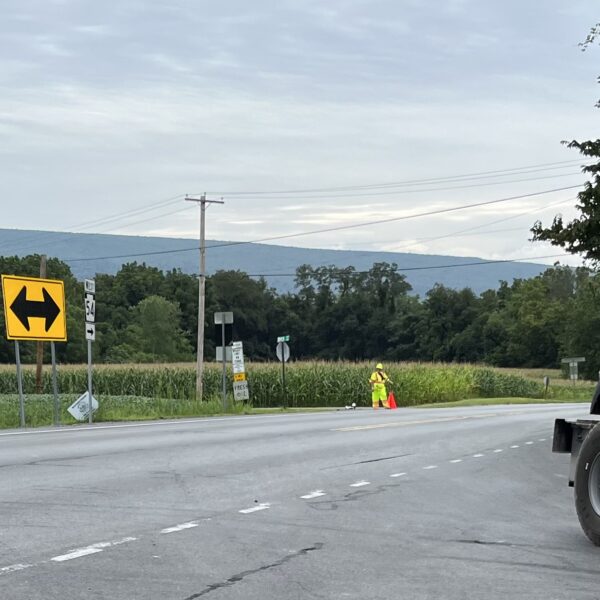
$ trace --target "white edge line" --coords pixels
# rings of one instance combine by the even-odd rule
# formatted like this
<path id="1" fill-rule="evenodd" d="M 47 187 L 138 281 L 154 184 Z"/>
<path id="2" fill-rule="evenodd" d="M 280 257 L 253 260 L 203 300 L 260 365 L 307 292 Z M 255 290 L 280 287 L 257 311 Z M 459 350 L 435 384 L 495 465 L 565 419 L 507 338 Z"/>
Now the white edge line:
<path id="1" fill-rule="evenodd" d="M 237 512 L 244 514 L 248 514 L 259 511 L 265 510 L 270 508 L 270 503 L 262 503 L 250 508 L 240 510 Z"/>
<path id="2" fill-rule="evenodd" d="M 166 528 L 160 531 L 161 534 L 167 534 L 181 531 L 199 526 L 199 524 L 196 520 L 191 522 L 183 523 L 172 527 Z"/>
<path id="3" fill-rule="evenodd" d="M 96 431 L 110 429 L 132 428 L 179 425 L 202 423 L 214 423 L 226 421 L 237 421 L 242 422 L 253 419 L 257 419 L 288 418 L 293 415 L 285 414 L 257 414 L 255 415 L 244 415 L 175 420 L 169 421 L 155 421 L 106 425 L 61 427 L 56 429 L 33 429 L 25 431 L 18 431 L 0 432 L 0 437 L 40 434 L 60 434 L 73 433 L 85 431 Z M 319 416 L 330 411 L 323 411 L 315 413 L 308 412 L 304 413 L 293 413 L 305 416 Z"/>

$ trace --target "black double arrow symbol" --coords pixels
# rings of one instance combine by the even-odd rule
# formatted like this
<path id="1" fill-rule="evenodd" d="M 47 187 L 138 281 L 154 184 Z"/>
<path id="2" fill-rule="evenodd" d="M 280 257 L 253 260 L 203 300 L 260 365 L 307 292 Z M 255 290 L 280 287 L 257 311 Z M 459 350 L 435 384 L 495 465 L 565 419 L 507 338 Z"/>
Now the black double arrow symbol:
<path id="1" fill-rule="evenodd" d="M 45 288 L 42 288 L 43 297 L 43 301 L 37 301 L 27 300 L 27 287 L 25 284 L 10 307 L 12 311 L 23 325 L 28 332 L 30 329 L 29 318 L 45 318 L 45 331 L 48 331 L 60 313 L 61 309 L 56 303 Z"/>

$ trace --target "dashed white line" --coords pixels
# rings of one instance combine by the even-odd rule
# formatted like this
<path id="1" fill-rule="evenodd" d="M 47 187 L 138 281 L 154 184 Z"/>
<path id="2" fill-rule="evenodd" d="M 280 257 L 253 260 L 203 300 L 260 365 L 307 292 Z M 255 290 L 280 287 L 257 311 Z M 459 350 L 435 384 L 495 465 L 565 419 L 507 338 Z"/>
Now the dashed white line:
<path id="1" fill-rule="evenodd" d="M 524 444 L 529 445 L 531 445 L 535 443 L 532 441 L 528 441 Z"/>
<path id="2" fill-rule="evenodd" d="M 462 461 L 462 459 L 453 459 L 448 462 L 452 463 L 461 463 Z"/>
<path id="3" fill-rule="evenodd" d="M 237 511 L 242 514 L 248 514 L 268 509 L 270 508 L 270 503 L 260 503 L 253 507 L 245 509 L 244 509 Z"/>
<path id="4" fill-rule="evenodd" d="M 546 441 L 546 438 L 541 438 L 537 441 L 543 442 Z"/>
<path id="5" fill-rule="evenodd" d="M 356 488 L 365 486 L 370 485 L 370 483 L 369 481 L 361 480 L 363 481 L 359 481 L 349 485 L 351 486 L 349 487 L 356 487 Z"/>
<path id="6" fill-rule="evenodd" d="M 66 561 L 101 552 L 105 549 L 111 547 L 137 540 L 137 538 L 131 537 L 121 539 L 111 542 L 100 542 L 86 547 L 75 549 L 66 554 L 53 557 L 49 560 L 56 562 L 62 562 Z"/>
<path id="7" fill-rule="evenodd" d="M 483 457 L 485 455 L 481 453 L 477 453 L 471 456 L 475 458 Z"/>
<path id="8" fill-rule="evenodd" d="M 168 534 L 196 527 L 200 524 L 196 521 L 192 521 L 173 526 L 168 528 L 166 528 L 160 531 L 161 534 Z"/>
<path id="9" fill-rule="evenodd" d="M 31 567 L 34 565 L 28 564 L 19 563 L 17 564 L 11 565 L 4 567 L 0 568 L 0 575 L 20 571 Z"/>
<path id="10" fill-rule="evenodd" d="M 437 465 L 430 465 L 423 467 L 423 470 L 429 470 L 438 468 Z"/>
<path id="11" fill-rule="evenodd" d="M 326 495 L 326 493 L 322 490 L 316 490 L 300 497 L 302 499 L 311 499 L 319 497 Z"/>
<path id="12" fill-rule="evenodd" d="M 392 478 L 396 478 L 401 477 L 407 474 L 405 473 L 407 472 L 401 472 L 399 473 L 394 473 L 389 476 Z"/>
<path id="13" fill-rule="evenodd" d="M 519 445 L 511 445 L 510 448 L 513 449 L 519 448 Z"/>
<path id="14" fill-rule="evenodd" d="M 495 448 L 494 453 L 499 453 L 503 452 L 503 449 L 496 449 Z"/>

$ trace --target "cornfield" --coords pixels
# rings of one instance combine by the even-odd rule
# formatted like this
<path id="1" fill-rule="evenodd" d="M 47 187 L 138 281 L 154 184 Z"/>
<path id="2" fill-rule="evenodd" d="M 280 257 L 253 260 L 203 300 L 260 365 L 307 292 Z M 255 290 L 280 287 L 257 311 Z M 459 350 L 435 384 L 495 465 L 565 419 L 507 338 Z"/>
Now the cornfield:
<path id="1" fill-rule="evenodd" d="M 399 407 L 480 397 L 522 397 L 541 398 L 545 395 L 542 382 L 490 368 L 468 365 L 398 363 L 386 365 L 386 371 L 393 383 L 392 387 Z M 286 368 L 286 382 L 285 405 L 292 407 L 323 407 L 342 406 L 354 402 L 359 406 L 370 405 L 370 390 L 368 379 L 373 367 L 370 363 L 308 361 L 289 363 Z M 195 396 L 195 369 L 193 365 L 100 365 L 94 368 L 93 389 L 96 396 L 152 398 L 170 400 L 193 400 Z M 247 372 L 252 406 L 257 407 L 276 407 L 284 404 L 284 395 L 281 382 L 281 368 L 279 363 L 247 363 Z M 86 366 L 72 365 L 58 368 L 58 393 L 80 395 L 88 387 Z M 205 399 L 216 400 L 221 396 L 221 365 L 208 362 L 204 371 Z M 14 367 L 3 366 L 0 370 L 0 395 L 16 394 L 17 385 Z M 24 394 L 33 394 L 35 390 L 35 373 L 33 367 L 23 369 Z M 43 375 L 43 394 L 52 394 L 50 368 L 45 368 Z M 228 371 L 228 386 L 231 391 L 232 374 Z M 558 393 L 559 388 L 551 388 L 550 395 Z M 582 393 L 589 394 L 587 387 Z"/>

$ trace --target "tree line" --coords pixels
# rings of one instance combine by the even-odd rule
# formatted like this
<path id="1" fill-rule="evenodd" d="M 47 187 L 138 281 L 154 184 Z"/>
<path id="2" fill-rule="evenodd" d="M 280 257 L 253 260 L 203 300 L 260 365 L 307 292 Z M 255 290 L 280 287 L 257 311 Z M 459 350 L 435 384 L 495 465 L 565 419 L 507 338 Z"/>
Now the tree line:
<path id="1" fill-rule="evenodd" d="M 245 355 L 252 360 L 273 360 L 276 336 L 290 334 L 294 359 L 473 362 L 506 367 L 558 367 L 563 356 L 585 356 L 584 371 L 594 379 L 600 366 L 600 275 L 586 268 L 554 266 L 535 278 L 501 282 L 498 288 L 477 294 L 470 289 L 455 290 L 437 284 L 422 298 L 411 294 L 411 287 L 394 263 L 376 263 L 367 271 L 346 268 L 301 266 L 296 271 L 295 292 L 279 294 L 262 279 L 254 279 L 239 271 L 219 271 L 206 279 L 205 357 L 209 360 L 215 356 L 213 312 L 232 310 L 235 316 L 234 338 L 244 341 Z M 197 338 L 198 278 L 175 269 L 167 272 L 136 262 L 123 265 L 115 275 L 101 274 L 96 277 L 96 340 L 93 360 L 107 363 L 192 361 L 195 355 Z M 84 325 L 83 284 L 74 277 L 67 265 L 56 258 L 47 260 L 48 277 L 65 281 L 69 342 L 56 345 L 58 361 L 65 363 L 83 363 L 87 358 Z M 38 277 L 39 255 L 24 257 L 0 257 L 0 273 Z M 5 339 L 3 307 L 0 322 L 0 363 L 14 362 L 14 345 Z M 35 362 L 35 343 L 22 343 L 23 362 Z"/>

